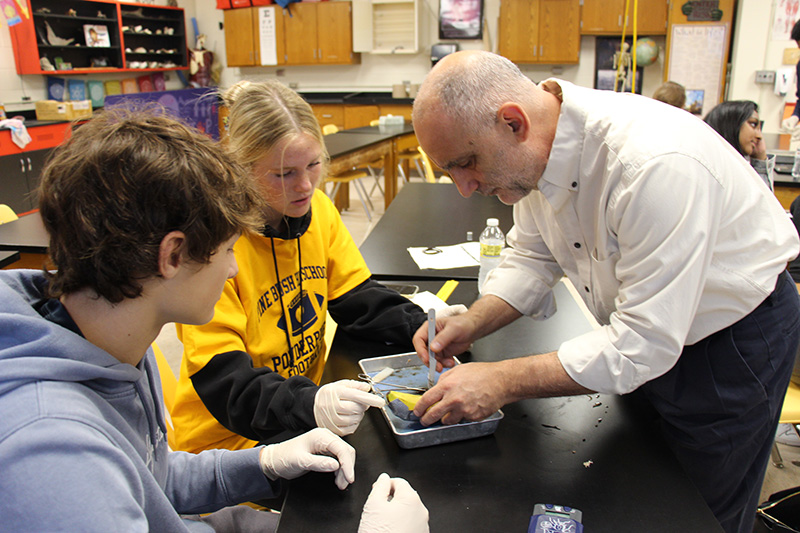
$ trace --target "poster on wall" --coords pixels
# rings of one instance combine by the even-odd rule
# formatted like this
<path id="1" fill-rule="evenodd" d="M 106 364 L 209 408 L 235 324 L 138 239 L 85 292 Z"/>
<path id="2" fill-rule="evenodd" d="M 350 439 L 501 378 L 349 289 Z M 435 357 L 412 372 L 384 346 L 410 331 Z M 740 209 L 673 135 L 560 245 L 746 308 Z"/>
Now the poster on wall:
<path id="1" fill-rule="evenodd" d="M 800 6 L 800 0 L 777 0 L 773 16 L 771 36 L 771 40 L 776 41 L 791 40 L 791 30 L 800 13 L 798 13 Z"/>
<path id="2" fill-rule="evenodd" d="M 699 115 L 704 116 L 721 101 L 727 51 L 729 23 L 720 24 L 673 24 L 669 42 L 669 60 L 667 78 L 683 85 L 689 90 L 703 90 L 703 102 Z"/>
<path id="3" fill-rule="evenodd" d="M 624 92 L 630 92 L 633 82 L 631 57 L 629 51 L 632 44 L 632 38 L 626 38 L 627 48 L 620 53 L 622 42 L 619 37 L 601 37 L 597 36 L 596 41 L 595 75 L 594 88 L 597 89 Z M 636 94 L 642 94 L 644 67 L 636 67 Z M 620 60 L 623 64 L 621 79 L 617 81 L 617 71 L 616 66 Z"/>
<path id="4" fill-rule="evenodd" d="M 439 33 L 439 39 L 456 39 L 460 40 L 471 39 L 482 39 L 483 0 L 440 0 Z"/>

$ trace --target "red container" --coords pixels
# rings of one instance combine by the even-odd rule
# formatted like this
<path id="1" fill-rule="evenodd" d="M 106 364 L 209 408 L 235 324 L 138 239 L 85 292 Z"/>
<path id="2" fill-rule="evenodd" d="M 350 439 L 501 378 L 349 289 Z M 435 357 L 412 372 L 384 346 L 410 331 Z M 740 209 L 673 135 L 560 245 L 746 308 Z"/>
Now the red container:
<path id="1" fill-rule="evenodd" d="M 231 9 L 231 4 L 230 0 L 217 0 L 217 9 Z"/>
<path id="2" fill-rule="evenodd" d="M 273 0 L 251 0 L 253 6 L 258 6 L 269 5 L 273 4 Z"/>
<path id="3" fill-rule="evenodd" d="M 231 6 L 231 7 L 236 8 L 250 7 L 252 4 L 251 5 L 251 0 L 230 0 Z"/>

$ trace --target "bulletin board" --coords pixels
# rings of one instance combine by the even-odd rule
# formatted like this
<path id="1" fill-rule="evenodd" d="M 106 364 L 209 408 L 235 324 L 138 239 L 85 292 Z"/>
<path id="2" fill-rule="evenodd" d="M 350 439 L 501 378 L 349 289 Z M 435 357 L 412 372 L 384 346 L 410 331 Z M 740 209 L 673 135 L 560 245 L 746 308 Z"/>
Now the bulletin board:
<path id="1" fill-rule="evenodd" d="M 703 91 L 704 98 L 700 115 L 704 116 L 715 106 L 722 101 L 730 37 L 730 22 L 712 24 L 671 24 L 670 29 L 668 51 L 667 79 L 682 84 L 689 91 Z"/>

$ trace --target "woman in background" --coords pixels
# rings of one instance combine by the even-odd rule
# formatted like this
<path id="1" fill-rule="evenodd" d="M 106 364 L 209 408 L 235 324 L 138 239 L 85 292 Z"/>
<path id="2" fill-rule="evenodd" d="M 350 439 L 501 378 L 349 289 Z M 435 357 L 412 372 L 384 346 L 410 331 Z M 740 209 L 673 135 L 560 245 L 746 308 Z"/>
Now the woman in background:
<path id="1" fill-rule="evenodd" d="M 704 120 L 737 150 L 742 156 L 746 158 L 772 191 L 773 189 L 773 172 L 775 161 L 775 155 L 768 156 L 761 129 L 761 124 L 756 103 L 748 100 L 736 100 L 723 102 L 714 107 L 707 115 Z"/>

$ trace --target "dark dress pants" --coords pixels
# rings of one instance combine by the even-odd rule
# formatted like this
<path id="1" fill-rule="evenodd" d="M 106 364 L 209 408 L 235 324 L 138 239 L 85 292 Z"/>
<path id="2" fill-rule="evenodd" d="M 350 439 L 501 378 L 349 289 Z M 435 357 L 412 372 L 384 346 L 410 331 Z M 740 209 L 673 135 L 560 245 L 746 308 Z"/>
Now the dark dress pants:
<path id="1" fill-rule="evenodd" d="M 761 489 L 785 393 L 789 382 L 800 337 L 800 300 L 796 286 L 785 271 L 779 277 L 774 292 L 752 312 L 736 323 L 690 346 L 685 346 L 678 363 L 666 374 L 643 385 L 641 390 L 659 413 L 664 437 L 727 533 L 751 532 Z"/>

